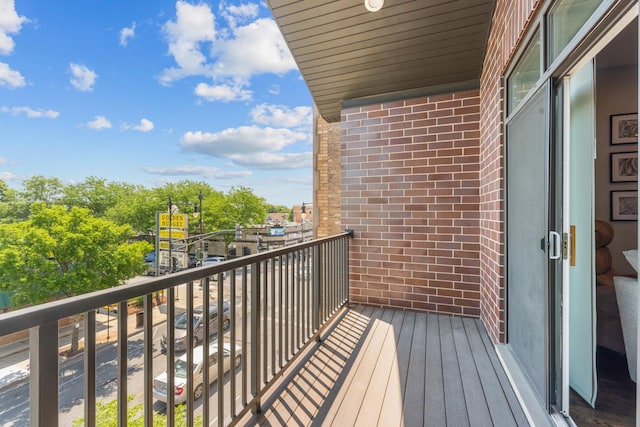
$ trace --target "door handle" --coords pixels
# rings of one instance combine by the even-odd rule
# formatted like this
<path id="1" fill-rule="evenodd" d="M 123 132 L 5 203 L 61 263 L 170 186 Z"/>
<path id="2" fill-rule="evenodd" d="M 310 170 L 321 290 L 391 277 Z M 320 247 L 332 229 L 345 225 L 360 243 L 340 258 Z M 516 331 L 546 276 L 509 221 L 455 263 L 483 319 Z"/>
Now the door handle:
<path id="1" fill-rule="evenodd" d="M 549 259 L 556 260 L 561 258 L 562 254 L 561 247 L 562 241 L 561 237 L 559 233 L 554 231 L 549 231 Z"/>

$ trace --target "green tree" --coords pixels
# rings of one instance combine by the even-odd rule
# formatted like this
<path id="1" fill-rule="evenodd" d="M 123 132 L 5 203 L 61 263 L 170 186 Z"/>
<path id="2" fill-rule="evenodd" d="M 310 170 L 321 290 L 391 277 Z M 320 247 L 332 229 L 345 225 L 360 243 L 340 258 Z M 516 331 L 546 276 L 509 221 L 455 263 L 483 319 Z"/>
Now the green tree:
<path id="1" fill-rule="evenodd" d="M 251 189 L 244 187 L 235 188 L 234 186 L 214 208 L 217 210 L 216 215 L 216 228 L 221 229 L 234 229 L 237 224 L 245 226 L 264 223 L 267 211 L 265 200 L 261 197 L 255 195 Z"/>
<path id="2" fill-rule="evenodd" d="M 15 221 L 24 220 L 28 217 L 28 204 L 19 198 L 19 194 L 16 190 L 12 189 L 2 180 L 0 180 L 0 223 L 17 222 Z"/>
<path id="3" fill-rule="evenodd" d="M 22 197 L 30 204 L 40 202 L 42 202 L 48 205 L 58 203 L 62 197 L 64 187 L 61 181 L 57 178 L 48 178 L 41 175 L 37 175 L 23 181 L 24 190 L 22 193 Z"/>
<path id="4" fill-rule="evenodd" d="M 89 209 L 94 216 L 101 217 L 105 216 L 107 210 L 111 208 L 117 204 L 119 199 L 123 198 L 137 190 L 135 186 L 130 184 L 114 182 L 108 182 L 103 179 L 95 177 L 87 177 L 84 181 L 76 184 L 68 185 L 64 188 L 61 203 L 68 207 L 81 207 Z"/>
<path id="5" fill-rule="evenodd" d="M 47 206 L 41 202 L 31 205 L 31 214 L 27 221 L 0 225 L 0 289 L 13 293 L 12 304 L 19 306 L 26 304 L 38 304 L 59 296 L 72 296 L 124 284 L 126 280 L 144 271 L 143 254 L 151 248 L 147 242 L 128 243 L 132 233 L 130 226 L 119 226 L 107 220 L 93 217 L 86 208 L 73 208 L 68 210 L 62 206 Z M 71 351 L 78 351 L 78 329 L 73 330 Z"/>

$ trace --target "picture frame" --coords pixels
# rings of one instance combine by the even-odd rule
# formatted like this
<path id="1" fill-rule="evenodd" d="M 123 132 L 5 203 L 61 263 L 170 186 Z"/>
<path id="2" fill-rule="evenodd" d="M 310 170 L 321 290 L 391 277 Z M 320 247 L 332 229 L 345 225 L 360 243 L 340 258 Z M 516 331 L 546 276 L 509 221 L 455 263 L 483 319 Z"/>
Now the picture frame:
<path id="1" fill-rule="evenodd" d="M 610 116 L 611 145 L 638 143 L 638 114 L 637 113 L 630 113 L 614 115 Z"/>
<path id="2" fill-rule="evenodd" d="M 635 152 L 615 152 L 610 154 L 610 164 L 611 168 L 610 179 L 611 182 L 638 182 L 638 154 L 636 150 Z"/>
<path id="3" fill-rule="evenodd" d="M 634 190 L 635 191 L 611 191 L 611 221 L 637 221 L 638 217 L 638 192 Z"/>

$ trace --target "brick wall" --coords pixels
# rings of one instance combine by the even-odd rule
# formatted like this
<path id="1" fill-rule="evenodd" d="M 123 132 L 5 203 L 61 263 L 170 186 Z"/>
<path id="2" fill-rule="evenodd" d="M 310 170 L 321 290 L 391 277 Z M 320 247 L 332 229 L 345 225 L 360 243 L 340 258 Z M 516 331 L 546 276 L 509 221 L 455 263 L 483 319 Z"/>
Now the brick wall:
<path id="1" fill-rule="evenodd" d="M 506 68 L 514 56 L 518 44 L 532 20 L 535 11 L 541 4 L 541 0 L 497 0 L 481 77 L 480 174 L 480 200 L 481 294 L 481 317 L 491 337 L 494 342 L 505 342 L 504 246 L 504 214 L 503 113 L 503 77 Z"/>
<path id="2" fill-rule="evenodd" d="M 441 313 L 474 316 L 480 316 L 480 232 L 479 197 L 480 173 L 479 91 L 470 91 L 347 109 L 342 111 L 341 162 L 341 211 L 342 225 L 356 230 L 351 245 L 350 297 L 352 301 L 375 305 L 407 308 Z"/>
<path id="3" fill-rule="evenodd" d="M 314 168 L 314 181 L 313 204 L 315 208 L 314 217 L 314 235 L 319 238 L 337 234 L 343 230 L 340 221 L 340 168 L 340 123 L 327 123 L 318 113 L 314 107 L 314 121 L 315 125 L 314 142 Z"/>

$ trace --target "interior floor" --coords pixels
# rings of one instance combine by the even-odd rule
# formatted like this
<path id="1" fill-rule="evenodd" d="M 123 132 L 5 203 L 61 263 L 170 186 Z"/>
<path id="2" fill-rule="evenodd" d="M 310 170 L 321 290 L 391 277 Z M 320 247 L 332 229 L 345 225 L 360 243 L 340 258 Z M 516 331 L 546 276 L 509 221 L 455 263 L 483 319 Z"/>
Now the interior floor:
<path id="1" fill-rule="evenodd" d="M 570 396 L 570 415 L 577 426 L 635 426 L 635 418 L 636 384 L 629 378 L 626 356 L 598 346 L 596 356 L 598 387 L 598 393 L 594 410 L 585 401 L 571 389 Z"/>

